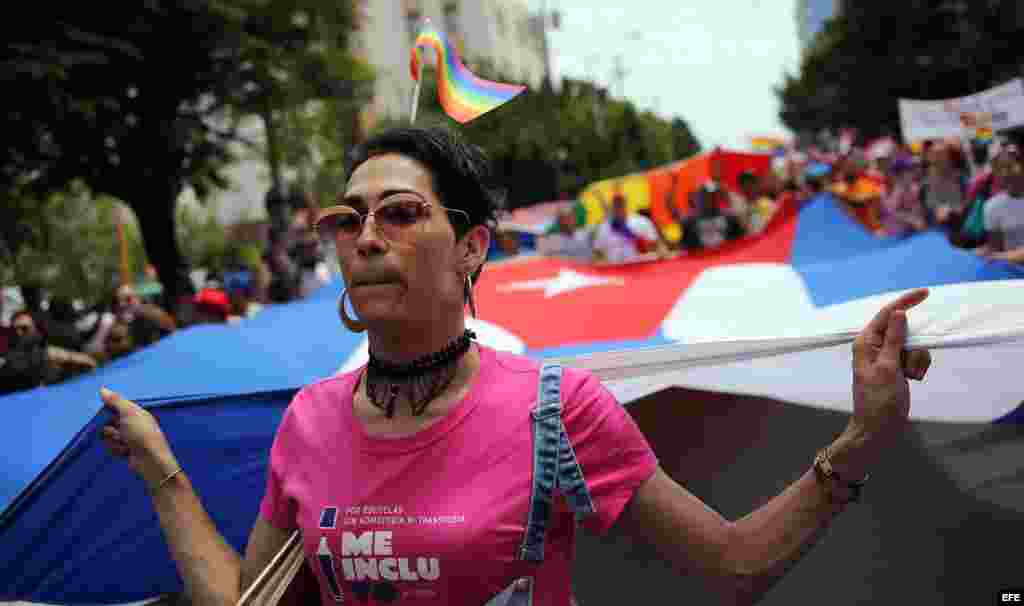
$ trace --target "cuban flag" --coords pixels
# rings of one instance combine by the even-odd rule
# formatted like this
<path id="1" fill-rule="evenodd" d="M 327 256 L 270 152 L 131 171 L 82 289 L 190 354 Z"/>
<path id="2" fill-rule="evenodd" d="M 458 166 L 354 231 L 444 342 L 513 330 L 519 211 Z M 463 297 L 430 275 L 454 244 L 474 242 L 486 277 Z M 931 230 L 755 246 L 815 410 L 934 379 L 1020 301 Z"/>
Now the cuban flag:
<path id="1" fill-rule="evenodd" d="M 592 368 L 636 417 L 668 471 L 714 503 L 745 512 L 781 487 L 772 482 L 805 462 L 851 410 L 849 340 L 888 299 L 909 288 L 931 287 L 932 298 L 910 312 L 912 342 L 937 347 L 928 380 L 914 385 L 912 413 L 919 424 L 968 423 L 982 431 L 1018 420 L 1024 387 L 1012 371 L 1022 358 L 1022 269 L 951 248 L 942 233 L 930 232 L 897 242 L 875 239 L 825 195 L 801 209 L 783 209 L 760 235 L 708 252 L 657 262 L 598 267 L 537 256 L 488 265 L 475 293 L 480 317 L 469 322 L 483 342 L 498 348 Z M 0 599 L 84 605 L 125 602 L 181 591 L 181 584 L 141 481 L 102 449 L 98 431 L 110 420 L 97 395 L 103 385 L 145 405 L 156 416 L 220 532 L 242 552 L 263 492 L 270 445 L 284 409 L 300 386 L 362 364 L 366 355 L 365 339 L 342 328 L 335 311 L 342 285 L 335 283 L 303 301 L 269 308 L 237 325 L 204 325 L 182 330 L 146 349 L 72 381 L 0 398 L 6 422 L 0 425 Z M 830 565 L 814 575 L 842 589 L 839 595 L 858 598 L 858 587 L 888 587 L 884 572 L 851 565 Z M 589 584 L 611 596 L 637 583 L 621 583 L 634 557 L 611 551 L 605 565 L 591 558 Z M 938 563 L 920 569 L 893 567 L 892 591 L 925 591 L 951 572 Z M 927 537 L 944 535 L 934 527 L 922 527 L 910 555 L 895 554 L 899 541 L 862 544 L 866 559 L 928 560 Z M 784 419 L 785 440 L 752 459 L 743 457 L 763 426 Z M 866 541 L 885 514 L 868 503 L 855 536 Z M 757 492 L 737 497 L 714 490 L 731 482 Z M 978 492 L 978 465 L 961 472 Z M 919 513 L 898 518 L 902 527 L 927 519 Z M 1024 499 L 1014 494 L 1007 508 L 1024 513 Z M 858 550 L 836 539 L 844 558 Z M 971 536 L 991 536 L 972 525 Z M 921 469 L 906 470 L 922 483 Z M 645 580 L 661 596 L 668 590 Z M 615 603 L 644 600 L 624 595 Z"/>
<path id="2" fill-rule="evenodd" d="M 1024 269 L 1006 263 L 989 261 L 950 246 L 944 234 L 935 230 L 906 240 L 877 239 L 852 220 L 828 194 L 800 209 L 783 208 L 763 233 L 708 251 L 668 260 L 597 266 L 553 258 L 530 257 L 486 267 L 475 293 L 480 319 L 470 322 L 484 341 L 498 348 L 593 369 L 625 404 L 671 386 L 697 387 L 715 391 L 781 398 L 793 402 L 851 412 L 849 343 L 883 305 L 908 289 L 930 287 L 930 299 L 909 312 L 911 346 L 935 348 L 935 369 L 924 383 L 914 385 L 913 418 L 962 422 L 990 422 L 1008 418 L 1024 400 L 1024 389 L 1008 380 L 998 359 L 1010 365 L 1024 337 L 1024 300 L 1020 297 Z M 339 370 L 353 370 L 366 362 L 365 340 Z M 990 386 L 980 394 L 976 385 Z"/>

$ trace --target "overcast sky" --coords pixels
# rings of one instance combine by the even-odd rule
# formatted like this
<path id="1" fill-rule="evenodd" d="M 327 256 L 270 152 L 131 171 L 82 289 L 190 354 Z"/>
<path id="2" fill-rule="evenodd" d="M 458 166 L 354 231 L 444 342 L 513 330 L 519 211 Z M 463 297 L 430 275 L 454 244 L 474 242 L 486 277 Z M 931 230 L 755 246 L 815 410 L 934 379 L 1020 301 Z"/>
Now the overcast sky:
<path id="1" fill-rule="evenodd" d="M 749 135 L 779 135 L 787 133 L 778 119 L 778 104 L 773 90 L 786 71 L 794 72 L 798 62 L 798 46 L 795 21 L 795 0 L 616 0 L 546 0 L 548 9 L 562 12 L 561 30 L 550 33 L 554 72 L 565 76 L 584 77 L 611 86 L 616 55 L 622 55 L 626 75 L 623 82 L 626 95 L 641 108 L 655 111 L 665 117 L 680 116 L 687 120 L 705 147 L 717 145 L 746 147 Z M 545 0 L 529 0 L 532 8 L 540 10 Z M 620 96 L 617 86 L 612 93 Z"/>

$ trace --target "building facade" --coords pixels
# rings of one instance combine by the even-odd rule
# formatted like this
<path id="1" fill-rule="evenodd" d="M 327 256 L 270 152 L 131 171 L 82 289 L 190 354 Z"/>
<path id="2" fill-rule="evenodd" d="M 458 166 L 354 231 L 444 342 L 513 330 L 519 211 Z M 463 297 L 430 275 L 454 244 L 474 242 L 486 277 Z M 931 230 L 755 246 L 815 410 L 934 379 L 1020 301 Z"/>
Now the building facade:
<path id="1" fill-rule="evenodd" d="M 842 0 L 797 0 L 796 16 L 798 37 L 802 51 L 806 51 L 813 41 L 816 35 L 822 31 L 826 22 L 834 16 L 842 12 Z"/>

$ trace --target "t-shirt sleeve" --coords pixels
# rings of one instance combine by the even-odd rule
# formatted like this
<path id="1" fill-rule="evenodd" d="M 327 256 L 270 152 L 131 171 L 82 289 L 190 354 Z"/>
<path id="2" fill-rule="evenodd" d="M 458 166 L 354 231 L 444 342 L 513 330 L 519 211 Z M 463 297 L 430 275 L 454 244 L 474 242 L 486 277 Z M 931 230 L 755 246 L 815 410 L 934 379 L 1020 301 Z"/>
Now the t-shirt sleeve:
<path id="1" fill-rule="evenodd" d="M 564 420 L 567 432 L 597 512 L 584 519 L 583 525 L 597 533 L 604 533 L 614 524 L 641 484 L 654 474 L 658 464 L 655 454 L 631 416 L 610 392 L 589 372 L 573 369 L 566 369 L 563 379 Z"/>
<path id="2" fill-rule="evenodd" d="M 281 530 L 293 530 L 297 523 L 297 501 L 287 493 L 285 480 L 288 471 L 296 462 L 291 454 L 293 450 L 295 421 L 293 408 L 305 397 L 301 390 L 295 397 L 285 412 L 274 439 L 267 468 L 267 479 L 265 492 L 260 507 L 260 515 L 273 526 Z"/>
<path id="3" fill-rule="evenodd" d="M 647 240 L 656 241 L 659 239 L 657 228 L 653 222 L 646 217 L 639 215 L 634 215 L 634 231 Z"/>
<path id="4" fill-rule="evenodd" d="M 1000 215 L 999 208 L 1001 205 L 999 200 L 993 200 L 986 204 L 983 211 L 984 223 L 984 229 L 988 232 L 996 232 L 1000 231 Z"/>

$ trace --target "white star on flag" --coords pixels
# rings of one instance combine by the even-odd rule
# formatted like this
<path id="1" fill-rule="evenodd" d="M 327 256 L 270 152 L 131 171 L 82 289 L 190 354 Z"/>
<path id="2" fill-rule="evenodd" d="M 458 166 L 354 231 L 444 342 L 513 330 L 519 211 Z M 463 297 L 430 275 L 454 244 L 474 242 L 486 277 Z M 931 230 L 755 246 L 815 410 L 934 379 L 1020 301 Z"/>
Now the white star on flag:
<path id="1" fill-rule="evenodd" d="M 556 277 L 530 280 L 503 285 L 498 287 L 499 292 L 504 292 L 530 290 L 544 290 L 544 298 L 552 298 L 558 295 L 589 287 L 609 285 L 623 286 L 625 282 L 622 278 L 597 276 L 584 274 L 568 269 L 561 269 Z"/>

